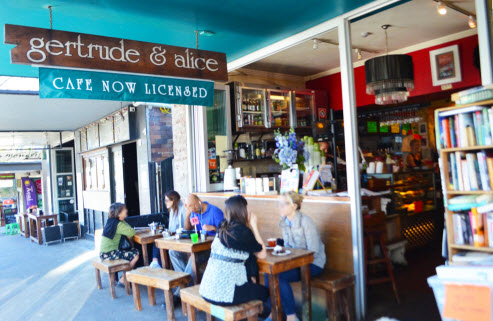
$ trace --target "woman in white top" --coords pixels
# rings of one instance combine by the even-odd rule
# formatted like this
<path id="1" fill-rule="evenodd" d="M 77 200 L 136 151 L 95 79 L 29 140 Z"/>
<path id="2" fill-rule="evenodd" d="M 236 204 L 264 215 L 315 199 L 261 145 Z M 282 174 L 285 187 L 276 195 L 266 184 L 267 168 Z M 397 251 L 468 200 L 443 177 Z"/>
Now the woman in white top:
<path id="1" fill-rule="evenodd" d="M 168 230 L 171 232 L 176 232 L 177 229 L 184 228 L 184 224 L 185 214 L 186 214 L 184 205 L 181 201 L 180 195 L 175 191 L 170 191 L 165 194 L 165 204 L 169 212 L 169 223 Z M 151 268 L 157 268 L 161 267 L 160 256 L 159 251 L 155 245 L 153 247 L 153 259 L 150 265 Z"/>

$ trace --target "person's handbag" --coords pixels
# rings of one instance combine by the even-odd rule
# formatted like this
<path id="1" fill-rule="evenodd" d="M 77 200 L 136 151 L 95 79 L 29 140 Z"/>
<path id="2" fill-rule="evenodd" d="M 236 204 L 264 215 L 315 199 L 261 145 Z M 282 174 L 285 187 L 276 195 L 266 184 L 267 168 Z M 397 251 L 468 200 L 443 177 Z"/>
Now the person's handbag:
<path id="1" fill-rule="evenodd" d="M 131 250 L 133 246 L 129 239 L 124 235 L 121 235 L 121 239 L 120 240 L 118 249 L 121 251 L 126 251 Z"/>

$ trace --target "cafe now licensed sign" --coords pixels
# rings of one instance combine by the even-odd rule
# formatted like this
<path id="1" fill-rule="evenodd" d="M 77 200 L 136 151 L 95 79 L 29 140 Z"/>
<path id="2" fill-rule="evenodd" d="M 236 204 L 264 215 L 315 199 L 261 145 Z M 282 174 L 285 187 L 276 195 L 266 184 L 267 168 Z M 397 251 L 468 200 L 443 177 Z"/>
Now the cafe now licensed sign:
<path id="1" fill-rule="evenodd" d="M 214 82 L 208 81 L 163 77 L 156 77 L 137 75 L 88 71 L 65 69 L 39 68 L 39 82 L 40 86 L 39 93 L 40 98 L 64 98 L 81 99 L 154 102 L 175 104 L 209 106 L 213 106 L 214 88 Z"/>
<path id="2" fill-rule="evenodd" d="M 18 45 L 11 50 L 11 63 L 52 66 L 118 71 L 134 73 L 149 74 L 221 81 L 228 81 L 226 55 L 222 53 L 174 46 L 78 33 L 6 24 L 5 29 L 5 44 Z"/>

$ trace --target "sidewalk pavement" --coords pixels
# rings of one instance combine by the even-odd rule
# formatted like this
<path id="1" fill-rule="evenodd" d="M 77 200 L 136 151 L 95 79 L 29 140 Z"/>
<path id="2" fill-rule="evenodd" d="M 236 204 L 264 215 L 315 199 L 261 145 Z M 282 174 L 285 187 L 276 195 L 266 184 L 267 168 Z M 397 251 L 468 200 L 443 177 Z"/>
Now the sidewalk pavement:
<path id="1" fill-rule="evenodd" d="M 142 311 L 135 311 L 132 295 L 126 296 L 124 288 L 116 287 L 117 299 L 112 299 L 109 290 L 109 284 L 107 274 L 101 272 L 103 289 L 99 291 L 96 286 L 95 271 L 90 261 L 98 255 L 94 250 L 94 242 L 85 239 L 68 241 L 64 243 L 46 246 L 33 243 L 29 240 L 18 235 L 10 236 L 4 234 L 4 227 L 0 233 L 0 321 L 33 321 L 42 320 L 46 321 L 119 320 L 167 320 L 166 311 L 160 306 L 164 301 L 164 294 L 160 291 L 156 291 L 156 306 L 149 306 L 146 288 L 141 286 Z M 180 305 L 175 308 L 176 321 L 184 321 L 188 319 L 182 314 Z M 196 319 L 205 321 L 205 314 L 199 313 Z"/>

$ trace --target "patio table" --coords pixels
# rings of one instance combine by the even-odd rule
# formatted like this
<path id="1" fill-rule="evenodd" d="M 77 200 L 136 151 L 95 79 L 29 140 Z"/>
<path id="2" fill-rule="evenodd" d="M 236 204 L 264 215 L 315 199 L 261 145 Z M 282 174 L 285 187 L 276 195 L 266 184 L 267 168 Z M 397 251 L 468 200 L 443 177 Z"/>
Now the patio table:
<path id="1" fill-rule="evenodd" d="M 41 245 L 43 242 L 41 230 L 41 226 L 43 221 L 45 222 L 46 226 L 48 226 L 48 220 L 53 219 L 54 221 L 54 226 L 58 225 L 58 214 L 47 214 L 39 215 L 34 213 L 31 213 L 27 214 L 29 221 L 29 230 L 31 241 L 36 242 Z"/>
<path id="2" fill-rule="evenodd" d="M 148 244 L 154 244 L 155 240 L 163 237 L 161 233 L 152 234 L 150 228 L 146 229 L 137 229 L 133 239 L 135 242 L 142 245 L 142 252 L 144 265 L 148 267 L 149 263 L 147 247 Z"/>

